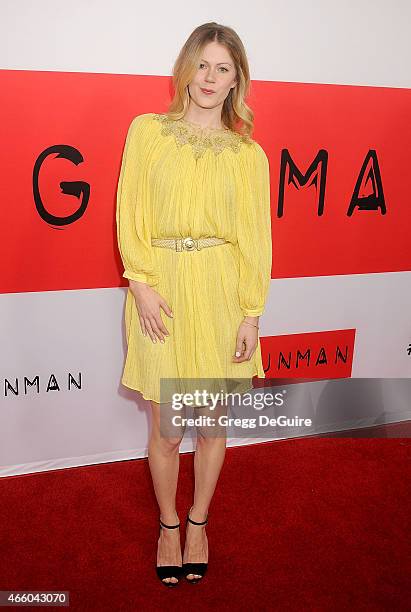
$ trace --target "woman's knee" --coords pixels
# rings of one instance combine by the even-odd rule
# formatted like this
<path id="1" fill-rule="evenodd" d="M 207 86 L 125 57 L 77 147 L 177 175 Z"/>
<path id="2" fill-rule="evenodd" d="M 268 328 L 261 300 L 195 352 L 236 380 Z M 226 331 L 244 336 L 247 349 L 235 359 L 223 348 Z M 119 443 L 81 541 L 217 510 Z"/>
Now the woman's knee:
<path id="1" fill-rule="evenodd" d="M 154 444 L 163 454 L 171 454 L 174 452 L 178 452 L 182 440 L 184 436 L 184 433 L 177 435 L 164 435 L 160 434 L 159 430 L 153 429 L 151 433 L 149 444 L 148 446 L 152 448 Z"/>
<path id="2" fill-rule="evenodd" d="M 164 452 L 171 452 L 179 448 L 185 432 L 185 428 L 177 427 L 171 425 L 159 419 L 153 418 L 150 440 L 150 444 L 154 443 L 161 447 Z"/>
<path id="3" fill-rule="evenodd" d="M 184 435 L 180 435 L 182 436 L 160 436 L 159 439 L 159 443 L 165 451 L 171 452 L 179 450 L 180 445 Z"/>

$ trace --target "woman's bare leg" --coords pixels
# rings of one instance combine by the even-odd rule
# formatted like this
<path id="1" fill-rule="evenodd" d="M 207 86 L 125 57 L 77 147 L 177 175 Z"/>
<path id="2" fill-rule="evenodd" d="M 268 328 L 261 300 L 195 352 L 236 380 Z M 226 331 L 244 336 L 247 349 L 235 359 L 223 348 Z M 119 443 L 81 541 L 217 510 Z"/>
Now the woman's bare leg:
<path id="1" fill-rule="evenodd" d="M 215 419 L 215 426 L 197 426 L 197 442 L 194 460 L 195 483 L 194 502 L 190 512 L 190 518 L 200 523 L 206 519 L 209 507 L 219 476 L 224 461 L 226 448 L 226 428 L 218 425 L 218 417 L 227 413 L 227 408 L 218 403 L 214 410 L 208 407 L 194 408 L 194 416 L 205 415 Z M 187 522 L 186 540 L 183 558 L 183 562 L 208 562 L 208 543 L 205 531 L 205 526 L 194 525 Z M 188 580 L 200 576 L 196 574 L 187 574 Z"/>
<path id="2" fill-rule="evenodd" d="M 181 440 L 184 435 L 184 427 L 179 429 L 175 427 L 167 430 L 166 421 L 173 414 L 179 414 L 171 410 L 171 404 L 161 404 L 151 401 L 152 411 L 152 426 L 148 450 L 148 460 L 156 497 L 160 512 L 160 518 L 166 525 L 176 525 L 180 521 L 176 509 L 176 495 L 179 467 L 179 448 Z M 180 541 L 180 529 L 173 529 L 161 528 L 158 541 L 157 560 L 157 565 L 181 565 L 182 561 Z M 176 577 L 163 579 L 167 582 L 179 582 Z M 160 414 L 162 418 L 160 423 Z"/>

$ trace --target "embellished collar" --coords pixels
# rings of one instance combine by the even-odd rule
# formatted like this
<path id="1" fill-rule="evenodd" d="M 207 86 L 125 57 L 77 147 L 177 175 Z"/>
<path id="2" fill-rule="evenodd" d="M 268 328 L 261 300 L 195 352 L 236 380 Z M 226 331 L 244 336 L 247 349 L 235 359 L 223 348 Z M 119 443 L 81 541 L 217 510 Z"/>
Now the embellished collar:
<path id="1" fill-rule="evenodd" d="M 217 155 L 227 148 L 231 148 L 234 152 L 238 153 L 242 143 L 250 142 L 246 137 L 227 128 L 208 128 L 183 119 L 175 120 L 170 118 L 165 114 L 153 114 L 153 118 L 162 124 L 161 134 L 165 136 L 172 134 L 175 138 L 176 144 L 180 147 L 186 144 L 190 144 L 192 148 L 195 159 L 202 157 L 207 149 L 210 149 Z"/>

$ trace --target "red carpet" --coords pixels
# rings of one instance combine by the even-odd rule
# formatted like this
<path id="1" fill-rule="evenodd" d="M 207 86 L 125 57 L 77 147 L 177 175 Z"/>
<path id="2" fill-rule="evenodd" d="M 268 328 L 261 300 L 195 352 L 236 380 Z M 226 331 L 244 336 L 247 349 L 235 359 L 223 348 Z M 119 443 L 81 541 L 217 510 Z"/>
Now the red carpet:
<path id="1" fill-rule="evenodd" d="M 1 479 L 1 553 L 0 590 L 70 590 L 70 610 L 88 611 L 179 610 L 189 607 L 195 610 L 314 610 L 409 610 L 411 565 L 410 527 L 411 491 L 411 439 L 295 439 L 227 449 L 226 458 L 210 509 L 207 529 L 210 551 L 209 570 L 203 582 L 192 586 L 184 582 L 174 589 L 164 587 L 156 577 L 154 567 L 158 534 L 158 513 L 147 460 L 143 459 Z M 180 474 L 177 507 L 182 525 L 191 502 L 193 483 L 192 454 L 180 455 Z"/>

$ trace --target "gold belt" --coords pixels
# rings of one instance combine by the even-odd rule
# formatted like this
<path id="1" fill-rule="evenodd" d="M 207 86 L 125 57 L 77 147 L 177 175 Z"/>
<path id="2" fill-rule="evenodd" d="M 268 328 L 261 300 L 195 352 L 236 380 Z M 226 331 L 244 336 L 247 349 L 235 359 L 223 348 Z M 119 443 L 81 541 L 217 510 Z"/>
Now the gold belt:
<path id="1" fill-rule="evenodd" d="M 191 237 L 186 237 L 184 238 L 162 238 L 164 239 L 154 238 L 151 239 L 151 245 L 156 246 L 175 249 L 177 251 L 187 250 L 188 251 L 199 250 L 203 248 L 226 243 L 227 241 L 222 238 L 213 237 L 194 239 Z"/>

